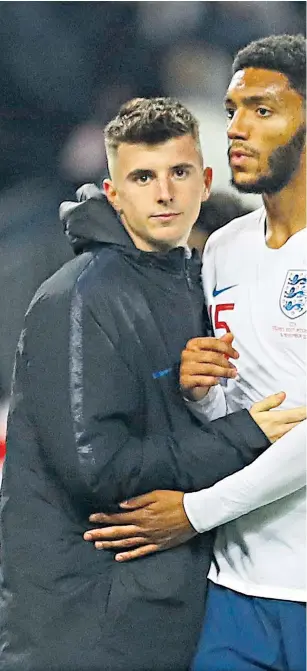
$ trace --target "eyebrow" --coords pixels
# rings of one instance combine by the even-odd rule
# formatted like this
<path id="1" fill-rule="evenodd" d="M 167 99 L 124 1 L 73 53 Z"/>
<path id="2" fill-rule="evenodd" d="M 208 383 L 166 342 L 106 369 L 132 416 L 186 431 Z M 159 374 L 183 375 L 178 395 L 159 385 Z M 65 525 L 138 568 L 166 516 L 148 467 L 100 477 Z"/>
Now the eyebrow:
<path id="1" fill-rule="evenodd" d="M 151 175 L 154 174 L 154 171 L 150 169 L 145 169 L 139 168 L 141 169 L 136 169 L 128 173 L 127 177 L 128 179 L 132 179 L 137 178 L 145 174 L 147 175 Z"/>
<path id="2" fill-rule="evenodd" d="M 145 174 L 146 175 L 153 176 L 155 173 L 155 171 L 151 169 L 147 168 L 141 169 L 143 168 L 139 168 L 132 171 L 127 175 L 127 179 L 136 179 L 141 176 Z M 170 171 L 181 169 L 190 169 L 194 168 L 194 165 L 189 163 L 181 163 L 169 167 Z"/>
<path id="3" fill-rule="evenodd" d="M 243 97 L 240 102 L 242 102 L 247 105 L 265 103 L 272 102 L 276 102 L 276 97 L 272 95 L 268 94 L 264 95 L 255 95 Z M 224 100 L 224 105 L 226 105 L 235 104 L 233 100 L 230 96 L 227 96 Z"/>
<path id="4" fill-rule="evenodd" d="M 193 164 L 187 163 L 181 163 L 176 165 L 175 165 L 171 167 L 171 170 L 182 169 L 191 169 L 195 167 Z"/>

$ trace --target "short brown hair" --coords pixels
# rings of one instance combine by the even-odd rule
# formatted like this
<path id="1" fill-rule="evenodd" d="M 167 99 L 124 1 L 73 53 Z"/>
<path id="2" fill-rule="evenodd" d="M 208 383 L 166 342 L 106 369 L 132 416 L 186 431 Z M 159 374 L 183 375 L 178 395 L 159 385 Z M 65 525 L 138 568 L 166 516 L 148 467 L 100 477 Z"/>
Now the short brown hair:
<path id="1" fill-rule="evenodd" d="M 199 126 L 196 119 L 189 110 L 178 101 L 168 97 L 159 97 L 155 98 L 135 98 L 123 104 L 115 118 L 111 120 L 105 128 L 104 134 L 107 157 L 116 152 L 118 146 L 122 143 L 130 143 L 137 144 L 142 143 L 152 145 L 164 142 L 170 139 L 188 134 L 193 137 L 200 147 L 199 136 Z"/>

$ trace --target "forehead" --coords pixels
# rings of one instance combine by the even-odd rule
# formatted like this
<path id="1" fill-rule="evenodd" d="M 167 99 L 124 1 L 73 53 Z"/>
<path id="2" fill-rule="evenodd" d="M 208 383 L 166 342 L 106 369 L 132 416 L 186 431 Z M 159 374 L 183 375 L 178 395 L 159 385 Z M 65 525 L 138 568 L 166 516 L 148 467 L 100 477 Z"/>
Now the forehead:
<path id="1" fill-rule="evenodd" d="M 121 143 L 117 150 L 116 162 L 118 167 L 128 173 L 133 170 L 142 169 L 166 169 L 172 166 L 184 163 L 200 164 L 200 157 L 199 148 L 196 140 L 190 135 L 186 135 L 172 138 L 164 142 L 152 145 L 141 143 Z"/>
<path id="2" fill-rule="evenodd" d="M 277 102 L 289 104 L 301 102 L 301 97 L 294 89 L 290 88 L 288 78 L 282 73 L 275 71 L 256 68 L 247 68 L 239 71 L 234 74 L 227 90 L 226 99 L 229 98 L 236 102 L 242 100 L 246 97 L 259 96 L 272 98 Z"/>

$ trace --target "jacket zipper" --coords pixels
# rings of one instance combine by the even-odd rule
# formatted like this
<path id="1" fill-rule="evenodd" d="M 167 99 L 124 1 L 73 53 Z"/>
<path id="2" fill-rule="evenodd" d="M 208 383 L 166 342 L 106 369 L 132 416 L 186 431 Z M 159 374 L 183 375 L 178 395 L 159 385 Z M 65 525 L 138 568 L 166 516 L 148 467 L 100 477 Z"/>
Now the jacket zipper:
<path id="1" fill-rule="evenodd" d="M 191 316 L 193 328 L 195 335 L 194 337 L 204 335 L 198 331 L 198 326 L 196 317 L 195 312 L 194 304 L 192 295 L 193 291 L 193 282 L 191 278 L 188 266 L 187 259 L 184 259 L 184 273 L 186 284 L 188 291 L 187 295 L 190 306 L 191 312 Z M 204 298 L 203 296 L 203 300 L 205 300 Z"/>
<path id="2" fill-rule="evenodd" d="M 193 286 L 189 271 L 187 263 L 187 261 L 185 258 L 184 263 L 184 272 L 186 281 L 189 291 L 191 291 Z"/>

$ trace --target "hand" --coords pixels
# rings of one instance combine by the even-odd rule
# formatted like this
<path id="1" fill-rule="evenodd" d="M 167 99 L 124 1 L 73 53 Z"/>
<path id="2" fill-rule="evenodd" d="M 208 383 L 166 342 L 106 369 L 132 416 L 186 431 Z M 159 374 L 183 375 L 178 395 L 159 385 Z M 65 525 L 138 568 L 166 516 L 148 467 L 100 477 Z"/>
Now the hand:
<path id="1" fill-rule="evenodd" d="M 306 406 L 301 406 L 296 408 L 285 410 L 281 410 L 277 412 L 271 412 L 271 410 L 278 407 L 285 399 L 286 395 L 283 391 L 279 393 L 269 396 L 261 401 L 254 404 L 249 411 L 254 420 L 272 443 L 276 441 L 306 418 Z"/>
<path id="2" fill-rule="evenodd" d="M 221 377 L 232 378 L 236 377 L 237 373 L 236 367 L 229 361 L 229 357 L 235 359 L 239 359 L 239 353 L 231 346 L 234 338 L 233 334 L 228 333 L 218 339 L 213 337 L 202 337 L 191 339 L 187 344 L 185 349 L 182 353 L 180 372 L 180 383 L 182 391 L 185 397 L 192 400 L 200 400 L 207 394 L 211 386 L 219 384 Z"/>
<path id="3" fill-rule="evenodd" d="M 91 515 L 89 519 L 93 523 L 109 525 L 106 527 L 88 531 L 84 534 L 84 541 L 94 541 L 96 549 L 130 549 L 115 555 L 116 561 L 125 561 L 137 558 L 182 544 L 197 534 L 195 530 L 191 525 L 186 515 L 183 504 L 183 492 L 158 490 L 121 503 L 120 507 L 127 512 L 112 514 L 99 513 Z"/>

